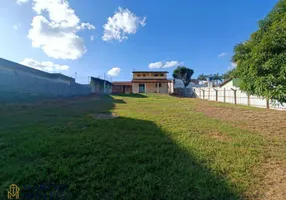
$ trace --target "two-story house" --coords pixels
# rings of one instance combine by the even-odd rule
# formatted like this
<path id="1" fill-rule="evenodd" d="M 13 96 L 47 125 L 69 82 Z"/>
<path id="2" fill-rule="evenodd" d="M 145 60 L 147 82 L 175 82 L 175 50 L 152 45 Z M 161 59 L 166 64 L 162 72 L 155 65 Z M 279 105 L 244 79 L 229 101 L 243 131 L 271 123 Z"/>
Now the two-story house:
<path id="1" fill-rule="evenodd" d="M 133 78 L 131 82 L 132 84 L 132 93 L 172 93 L 173 91 L 173 82 L 172 80 L 168 80 L 167 77 L 168 72 L 166 71 L 133 71 Z"/>

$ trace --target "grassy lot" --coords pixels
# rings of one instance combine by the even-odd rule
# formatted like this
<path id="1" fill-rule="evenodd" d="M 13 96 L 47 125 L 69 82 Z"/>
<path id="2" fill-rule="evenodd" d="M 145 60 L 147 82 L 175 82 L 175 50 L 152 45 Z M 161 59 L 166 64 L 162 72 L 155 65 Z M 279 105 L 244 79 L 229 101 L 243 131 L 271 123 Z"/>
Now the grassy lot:
<path id="1" fill-rule="evenodd" d="M 276 168 L 281 169 L 283 178 L 286 145 L 285 134 L 285 113 L 244 107 L 226 106 L 197 99 L 180 99 L 164 95 L 125 95 L 123 96 L 90 97 L 67 101 L 49 102 L 33 105 L 0 107 L 0 191 L 0 199 L 6 199 L 9 186 L 14 183 L 21 187 L 20 196 L 23 200 L 31 193 L 56 195 L 56 189 L 52 187 L 40 190 L 34 187 L 30 188 L 26 185 L 47 185 L 52 183 L 59 186 L 57 195 L 64 195 L 64 199 L 220 199 L 282 199 L 285 184 L 281 183 L 279 171 L 272 171 Z M 258 120 L 265 114 L 276 116 L 276 129 L 267 128 L 252 119 Z M 269 170 L 275 174 L 269 176 Z"/>

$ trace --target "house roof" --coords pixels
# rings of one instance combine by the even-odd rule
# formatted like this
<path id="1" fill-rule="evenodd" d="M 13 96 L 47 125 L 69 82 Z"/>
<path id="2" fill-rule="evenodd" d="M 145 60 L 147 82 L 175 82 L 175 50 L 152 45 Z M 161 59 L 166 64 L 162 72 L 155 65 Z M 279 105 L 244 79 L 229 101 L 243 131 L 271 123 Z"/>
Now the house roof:
<path id="1" fill-rule="evenodd" d="M 218 86 L 221 87 L 230 82 L 231 81 L 233 81 L 233 86 L 239 87 L 241 83 L 241 80 L 238 78 L 231 78 L 227 79 L 222 83 Z"/>
<path id="2" fill-rule="evenodd" d="M 134 71 L 131 73 L 170 73 L 167 71 Z"/>
<path id="3" fill-rule="evenodd" d="M 99 78 L 91 77 L 91 81 L 105 82 L 111 84 L 112 86 L 112 83 L 106 80 L 104 80 Z"/>
<path id="4" fill-rule="evenodd" d="M 145 80 L 139 79 L 134 79 L 130 82 L 135 83 L 168 83 L 172 82 L 172 80 L 162 79 L 143 79 Z"/>
<path id="5" fill-rule="evenodd" d="M 132 86 L 132 85 L 131 81 L 119 81 L 117 82 L 112 82 L 113 85 L 122 86 Z"/>
<path id="6" fill-rule="evenodd" d="M 197 79 L 191 79 L 191 81 L 189 81 L 195 84 L 199 84 L 200 81 Z"/>

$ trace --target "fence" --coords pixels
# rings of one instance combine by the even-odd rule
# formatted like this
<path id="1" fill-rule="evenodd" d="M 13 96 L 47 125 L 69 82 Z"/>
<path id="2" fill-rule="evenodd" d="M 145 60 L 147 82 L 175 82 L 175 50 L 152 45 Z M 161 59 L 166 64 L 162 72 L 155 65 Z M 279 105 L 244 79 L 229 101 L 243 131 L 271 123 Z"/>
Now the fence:
<path id="1" fill-rule="evenodd" d="M 238 88 L 207 88 L 209 87 L 198 88 L 194 87 L 193 90 L 197 97 L 202 99 L 206 99 L 212 101 L 222 102 L 227 103 L 244 105 L 258 107 L 271 109 L 282 110 L 286 110 L 286 105 L 285 103 L 281 105 L 280 103 L 274 100 L 270 100 L 256 96 L 250 95 L 242 91 Z"/>

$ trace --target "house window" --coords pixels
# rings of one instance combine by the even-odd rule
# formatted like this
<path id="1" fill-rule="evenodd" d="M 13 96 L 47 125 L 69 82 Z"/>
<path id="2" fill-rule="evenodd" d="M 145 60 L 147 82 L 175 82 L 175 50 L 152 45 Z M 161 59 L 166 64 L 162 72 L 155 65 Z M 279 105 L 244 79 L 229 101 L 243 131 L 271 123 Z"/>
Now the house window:
<path id="1" fill-rule="evenodd" d="M 157 75 L 159 74 L 154 74 L 155 77 L 159 76 Z"/>
<path id="2" fill-rule="evenodd" d="M 156 83 L 156 87 L 162 87 L 162 84 L 160 83 Z"/>
<path id="3" fill-rule="evenodd" d="M 146 74 L 143 74 L 143 77 L 146 77 Z"/>
<path id="4" fill-rule="evenodd" d="M 140 77 L 142 75 L 138 74 L 137 73 L 137 77 Z"/>
<path id="5" fill-rule="evenodd" d="M 165 75 L 161 74 L 159 75 L 162 77 Z"/>

